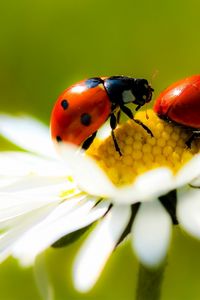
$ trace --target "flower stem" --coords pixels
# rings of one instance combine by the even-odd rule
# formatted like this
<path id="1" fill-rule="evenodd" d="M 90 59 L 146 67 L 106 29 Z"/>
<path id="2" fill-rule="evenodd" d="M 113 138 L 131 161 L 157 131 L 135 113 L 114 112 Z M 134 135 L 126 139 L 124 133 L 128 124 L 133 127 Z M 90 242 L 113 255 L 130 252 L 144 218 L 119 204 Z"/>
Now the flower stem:
<path id="1" fill-rule="evenodd" d="M 138 280 L 136 294 L 136 300 L 160 300 L 162 282 L 164 277 L 164 273 L 166 265 L 166 263 L 164 263 L 160 268 L 154 269 L 148 269 L 144 267 L 144 266 L 140 264 L 139 269 Z"/>

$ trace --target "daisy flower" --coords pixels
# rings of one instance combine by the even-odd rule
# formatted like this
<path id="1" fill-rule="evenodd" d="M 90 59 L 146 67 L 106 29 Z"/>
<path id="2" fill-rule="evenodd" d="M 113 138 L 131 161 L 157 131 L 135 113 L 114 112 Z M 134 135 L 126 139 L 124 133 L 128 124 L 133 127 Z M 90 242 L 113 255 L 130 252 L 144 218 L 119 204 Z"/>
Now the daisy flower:
<path id="1" fill-rule="evenodd" d="M 197 141 L 193 142 L 192 148 L 188 149 L 185 144 L 188 138 L 188 133 L 182 129 L 159 119 L 152 110 L 148 110 L 148 120 L 144 112 L 137 113 L 137 118 L 147 125 L 154 134 L 153 139 L 141 127 L 130 120 L 118 127 L 115 132 L 122 156 L 115 150 L 111 135 L 102 140 L 97 138 L 86 153 L 79 150 L 75 147 L 59 143 L 59 151 L 64 159 L 60 159 L 55 153 L 50 140 L 48 128 L 41 123 L 30 117 L 13 117 L 6 115 L 0 115 L 0 133 L 27 152 L 0 152 L 0 225 L 2 232 L 0 239 L 0 261 L 4 260 L 8 255 L 12 255 L 20 260 L 22 264 L 27 265 L 33 263 L 36 256 L 48 247 L 59 242 L 70 233 L 77 232 L 93 223 L 98 221 L 81 248 L 75 260 L 73 272 L 74 285 L 80 291 L 85 292 L 92 288 L 99 276 L 109 257 L 118 244 L 130 233 L 131 242 L 134 252 L 143 265 L 151 268 L 159 265 L 165 258 L 171 237 L 172 225 L 179 223 L 181 227 L 194 236 L 200 238 L 200 224 L 199 220 L 200 202 L 200 192 L 197 188 L 200 184 L 200 164 L 199 145 Z"/>

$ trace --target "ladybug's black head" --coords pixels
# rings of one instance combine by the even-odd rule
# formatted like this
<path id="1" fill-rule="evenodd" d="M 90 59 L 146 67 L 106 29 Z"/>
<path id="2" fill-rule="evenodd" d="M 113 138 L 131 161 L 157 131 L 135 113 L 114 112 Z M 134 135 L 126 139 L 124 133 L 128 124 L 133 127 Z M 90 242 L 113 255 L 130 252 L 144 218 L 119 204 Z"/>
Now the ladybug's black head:
<path id="1" fill-rule="evenodd" d="M 142 106 L 150 101 L 152 97 L 152 94 L 153 90 L 146 79 L 137 79 L 129 77 L 123 76 L 113 76 L 108 78 L 104 80 L 104 85 L 111 101 L 114 105 L 115 106 L 128 104 L 129 103 L 133 103 L 137 105 L 136 111 L 137 110 Z"/>
<path id="2" fill-rule="evenodd" d="M 146 79 L 134 79 L 133 83 L 132 84 L 131 91 L 134 96 L 135 96 L 135 100 L 131 102 L 138 105 L 136 109 L 137 110 L 142 106 L 147 103 L 151 101 L 153 91 L 154 91 L 152 87 L 151 87 Z"/>

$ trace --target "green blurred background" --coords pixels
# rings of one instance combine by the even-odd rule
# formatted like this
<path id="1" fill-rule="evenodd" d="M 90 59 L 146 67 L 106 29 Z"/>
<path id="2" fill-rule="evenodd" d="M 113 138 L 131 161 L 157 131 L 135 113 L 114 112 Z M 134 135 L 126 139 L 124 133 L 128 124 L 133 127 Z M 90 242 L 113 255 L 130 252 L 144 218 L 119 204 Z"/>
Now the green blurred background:
<path id="1" fill-rule="evenodd" d="M 85 0 L 47 0 L 13 0 L 0 2 L 0 36 L 1 40 L 0 55 L 0 110 L 13 113 L 23 112 L 31 114 L 48 123 L 53 104 L 60 92 L 69 85 L 77 81 L 88 77 L 106 75 L 127 75 L 147 78 L 153 85 L 156 95 L 169 84 L 176 80 L 200 72 L 200 41 L 199 37 L 200 23 L 199 13 L 200 9 L 200 2 L 196 0 L 140 1 L 132 0 L 115 1 L 103 0 L 99 1 Z M 76 292 L 73 288 L 71 278 L 71 268 L 73 259 L 78 249 L 84 238 L 65 249 L 57 250 L 50 249 L 47 254 L 47 264 L 50 278 L 54 287 L 56 300 L 101 299 L 109 300 L 116 299 L 134 299 L 135 290 L 138 267 L 138 263 L 132 252 L 128 241 L 119 247 L 109 261 L 97 285 L 90 293 L 83 295 Z M 173 241 L 170 251 L 163 289 L 163 300 L 191 300 L 200 299 L 200 243 L 188 237 L 179 229 L 175 229 L 173 237 Z M 36 300 L 40 299 L 33 277 L 33 269 L 22 270 L 16 261 L 9 259 L 0 266 L 0 299 L 7 300 Z M 1 141 L 1 148 L 11 147 Z"/>

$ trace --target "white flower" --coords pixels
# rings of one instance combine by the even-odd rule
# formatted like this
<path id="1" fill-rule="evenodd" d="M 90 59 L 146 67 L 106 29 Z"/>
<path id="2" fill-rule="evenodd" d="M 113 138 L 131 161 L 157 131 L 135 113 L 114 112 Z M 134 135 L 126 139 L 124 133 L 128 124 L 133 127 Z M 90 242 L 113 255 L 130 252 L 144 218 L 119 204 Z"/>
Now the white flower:
<path id="1" fill-rule="evenodd" d="M 122 187 L 118 187 L 112 183 L 103 170 L 98 166 L 94 160 L 83 155 L 83 153 L 74 151 L 74 147 L 60 146 L 66 161 L 62 161 L 56 156 L 49 137 L 48 128 L 41 123 L 30 117 L 13 117 L 6 115 L 0 115 L 0 134 L 28 152 L 0 152 L 0 227 L 3 232 L 0 238 L 0 261 L 4 260 L 9 254 L 17 258 L 25 265 L 30 265 L 38 254 L 64 236 L 87 226 L 99 219 L 98 223 L 85 242 L 77 256 L 73 270 L 74 283 L 77 289 L 84 292 L 90 289 L 96 282 L 106 262 L 121 238 L 125 230 L 130 229 L 132 247 L 141 262 L 152 268 L 160 264 L 165 257 L 171 236 L 172 221 L 171 216 L 158 198 L 177 188 L 177 206 L 176 216 L 180 225 L 191 234 L 200 238 L 200 189 L 191 187 L 200 185 L 200 155 L 197 154 L 174 175 L 169 167 L 162 167 L 151 170 L 137 176 L 133 184 Z M 71 173 L 68 166 L 72 167 L 74 180 L 71 180 Z M 138 209 L 133 222 L 132 211 Z M 141 203 L 138 208 L 137 202 Z"/>

